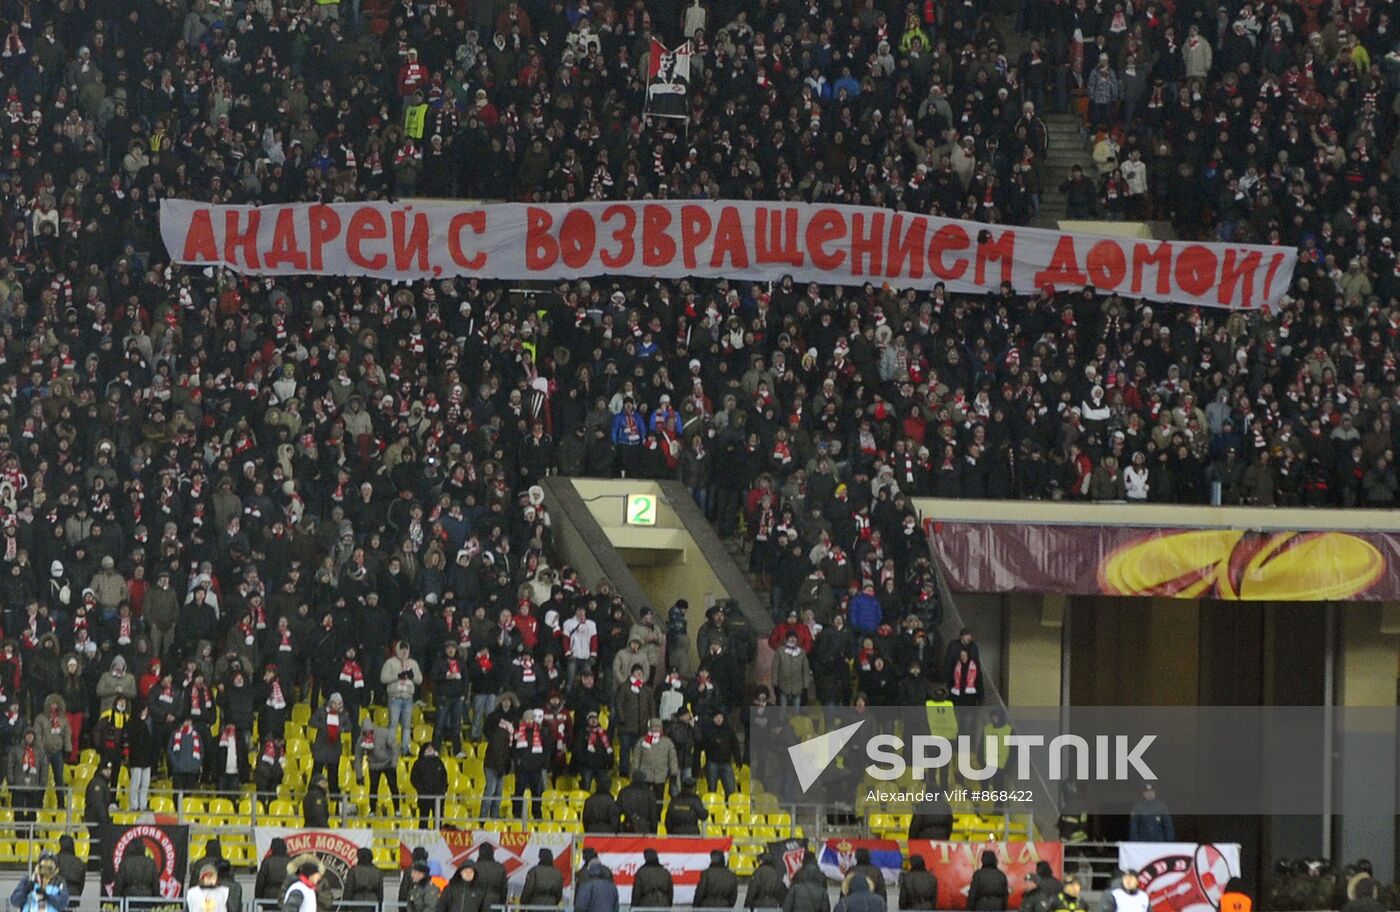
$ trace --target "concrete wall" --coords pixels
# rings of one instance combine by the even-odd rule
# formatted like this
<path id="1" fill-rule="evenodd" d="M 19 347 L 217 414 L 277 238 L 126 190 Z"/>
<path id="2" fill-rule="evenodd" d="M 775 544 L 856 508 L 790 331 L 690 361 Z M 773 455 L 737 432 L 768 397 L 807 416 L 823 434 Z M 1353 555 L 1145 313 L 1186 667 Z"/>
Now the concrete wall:
<path id="1" fill-rule="evenodd" d="M 575 478 L 571 482 L 612 545 L 621 555 L 664 621 L 664 613 L 677 599 L 686 598 L 690 606 L 688 617 L 692 634 L 705 622 L 705 608 L 716 600 L 728 598 L 729 594 L 704 557 L 656 482 L 642 480 Z M 652 527 L 627 526 L 624 520 L 625 497 L 629 494 L 649 494 L 658 498 L 657 523 Z"/>

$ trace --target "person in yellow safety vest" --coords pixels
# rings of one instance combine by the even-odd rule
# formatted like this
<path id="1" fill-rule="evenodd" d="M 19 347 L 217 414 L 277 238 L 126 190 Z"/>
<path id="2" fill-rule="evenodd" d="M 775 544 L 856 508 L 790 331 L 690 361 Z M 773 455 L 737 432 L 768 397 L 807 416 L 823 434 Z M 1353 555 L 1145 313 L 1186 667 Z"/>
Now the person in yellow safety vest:
<path id="1" fill-rule="evenodd" d="M 1061 786 L 1060 801 L 1060 815 L 1057 823 L 1057 827 L 1061 841 L 1071 843 L 1088 841 L 1087 816 L 1076 782 L 1068 781 Z"/>
<path id="2" fill-rule="evenodd" d="M 405 105 L 404 118 L 404 127 L 405 133 L 410 139 L 421 140 L 424 136 L 428 106 L 423 100 L 422 92 L 415 92 L 409 104 Z"/>
<path id="3" fill-rule="evenodd" d="M 989 761 L 995 765 L 996 771 L 990 781 L 991 789 L 996 790 L 1004 789 L 1007 773 L 1007 765 L 1010 753 L 1010 747 L 1008 739 L 1012 733 L 1012 727 L 1006 717 L 1004 710 L 997 708 L 991 712 L 990 721 L 983 726 L 982 737 L 978 743 L 978 751 L 984 767 Z M 996 753 L 990 758 L 986 756 L 988 738 L 996 738 Z"/>
<path id="4" fill-rule="evenodd" d="M 944 737 L 955 746 L 958 733 L 958 725 L 953 704 L 946 686 L 939 684 L 934 689 L 925 704 L 929 735 Z M 945 789 L 949 784 L 949 765 L 934 770 L 935 784 L 938 789 Z"/>
<path id="5" fill-rule="evenodd" d="M 1071 876 L 1066 878 L 1061 891 L 1052 905 L 1051 912 L 1085 912 L 1087 907 L 1080 897 L 1082 889 L 1082 884 L 1077 876 Z"/>

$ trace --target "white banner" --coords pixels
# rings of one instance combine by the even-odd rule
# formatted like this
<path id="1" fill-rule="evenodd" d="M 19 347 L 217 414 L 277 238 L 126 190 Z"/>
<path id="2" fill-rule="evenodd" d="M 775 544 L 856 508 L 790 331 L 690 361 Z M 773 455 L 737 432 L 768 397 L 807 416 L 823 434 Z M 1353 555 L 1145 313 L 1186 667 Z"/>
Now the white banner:
<path id="1" fill-rule="evenodd" d="M 238 273 L 261 275 L 325 274 L 417 281 L 455 275 L 514 280 L 579 278 L 600 275 L 776 281 L 789 274 L 798 282 L 930 289 L 940 283 L 957 293 L 986 293 L 1007 285 L 1025 295 L 1042 289 L 1077 290 L 1088 285 L 1127 297 L 1235 309 L 1273 305 L 1288 290 L 1296 262 L 1296 248 L 1118 238 L 952 220 L 868 207 L 732 201 L 671 201 L 530 205 L 420 202 L 219 206 L 184 200 L 163 200 L 160 230 L 170 256 L 179 264 L 226 267 Z"/>
<path id="2" fill-rule="evenodd" d="M 1152 912 L 1217 912 L 1229 878 L 1240 875 L 1240 845 L 1228 843 L 1213 843 L 1209 844 L 1126 842 L 1119 845 L 1119 869 L 1138 872 L 1142 889 L 1146 890 L 1150 899 Z"/>
<path id="3" fill-rule="evenodd" d="M 292 859 L 309 854 L 322 864 L 325 871 L 324 878 L 330 882 L 333 895 L 340 896 L 348 870 L 357 863 L 358 849 L 373 847 L 373 831 L 368 829 L 317 829 L 269 827 L 259 826 L 254 828 L 255 845 L 259 861 L 267 856 L 273 838 L 282 838 L 286 844 L 288 854 Z"/>
<path id="4" fill-rule="evenodd" d="M 478 830 L 402 830 L 400 834 L 400 867 L 409 868 L 413 849 L 421 847 L 428 851 L 428 862 L 435 876 L 452 877 L 463 863 L 477 858 L 483 845 L 493 845 L 494 859 L 503 865 L 507 873 L 509 895 L 512 903 L 520 897 L 529 869 L 538 864 L 540 849 L 550 849 L 554 857 L 554 866 L 561 872 L 567 895 L 572 882 L 573 868 L 573 835 L 565 833 L 501 832 Z"/>
<path id="5" fill-rule="evenodd" d="M 615 836 L 585 836 L 583 847 L 596 849 L 600 863 L 612 871 L 622 905 L 630 905 L 633 881 L 637 870 L 644 862 L 643 851 L 650 847 L 657 851 L 659 863 L 669 871 L 673 879 L 675 905 L 688 905 L 693 901 L 700 874 L 710 866 L 710 852 L 716 850 L 728 852 L 732 845 L 731 838 Z"/>

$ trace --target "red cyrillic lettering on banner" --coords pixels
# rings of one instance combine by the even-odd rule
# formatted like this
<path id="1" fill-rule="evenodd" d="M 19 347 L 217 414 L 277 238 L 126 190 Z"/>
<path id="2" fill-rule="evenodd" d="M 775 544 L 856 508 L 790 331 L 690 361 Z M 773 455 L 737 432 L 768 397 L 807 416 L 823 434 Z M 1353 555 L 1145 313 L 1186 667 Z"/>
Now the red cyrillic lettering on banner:
<path id="1" fill-rule="evenodd" d="M 1266 302 L 1270 299 L 1272 283 L 1280 266 L 1285 262 L 1286 254 L 1279 253 L 1274 255 L 1268 268 L 1265 278 L 1263 293 L 1263 297 Z"/>
<path id="2" fill-rule="evenodd" d="M 583 209 L 571 209 L 566 215 L 561 224 L 559 244 L 563 261 L 568 268 L 577 270 L 582 269 L 589 263 L 596 247 L 596 226 L 590 213 Z"/>
<path id="3" fill-rule="evenodd" d="M 1081 287 L 1087 284 L 1087 278 L 1081 270 L 1078 262 L 1074 239 L 1071 235 L 1063 235 L 1058 242 L 1046 269 L 1035 273 L 1034 283 L 1037 288 L 1043 288 L 1048 285 L 1059 287 Z"/>
<path id="4" fill-rule="evenodd" d="M 478 236 L 484 234 L 486 229 L 486 211 L 480 211 L 461 213 L 453 217 L 449 225 L 448 240 L 449 254 L 453 262 L 462 268 L 475 271 L 483 268 L 487 261 L 487 254 L 482 250 L 471 256 L 465 254 L 461 236 L 464 230 L 469 229 Z"/>
<path id="5" fill-rule="evenodd" d="M 531 206 L 527 211 L 526 268 L 532 270 L 545 270 L 551 268 L 558 258 L 559 252 L 557 243 L 551 233 L 553 222 L 553 218 L 546 209 Z"/>
<path id="6" fill-rule="evenodd" d="M 911 217 L 909 231 L 901 233 L 905 216 L 897 213 L 892 216 L 889 237 L 889 247 L 885 275 L 890 278 L 919 279 L 923 276 L 925 263 L 924 254 L 926 234 L 928 225 L 927 220 L 920 216 Z"/>
<path id="7" fill-rule="evenodd" d="M 798 211 L 793 207 L 777 210 L 761 207 L 756 210 L 756 255 L 755 260 L 757 264 L 785 264 L 800 268 L 804 262 L 804 255 L 798 247 Z"/>
<path id="8" fill-rule="evenodd" d="M 604 210 L 601 221 L 605 224 L 611 221 L 614 216 L 621 215 L 623 222 L 622 227 L 612 232 L 611 236 L 619 245 L 619 251 L 615 254 L 605 249 L 599 255 L 604 266 L 610 269 L 620 269 L 629 266 L 635 257 L 635 241 L 634 237 L 637 219 L 635 209 L 626 205 L 613 205 Z"/>
<path id="9" fill-rule="evenodd" d="M 671 266 L 675 258 L 676 250 L 675 240 L 668 233 L 672 219 L 670 210 L 660 205 L 646 205 L 643 209 L 643 265 L 654 268 Z"/>
<path id="10" fill-rule="evenodd" d="M 369 256 L 364 255 L 362 244 L 368 240 L 382 240 L 387 237 L 387 227 L 382 213 L 371 205 L 359 208 L 352 216 L 347 229 L 346 244 L 347 254 L 352 263 L 367 271 L 380 271 L 388 264 L 388 256 L 380 252 Z"/>
<path id="11" fill-rule="evenodd" d="M 309 211 L 310 231 L 311 242 L 310 247 L 310 267 L 312 272 L 321 272 L 324 268 L 323 250 L 325 245 L 339 237 L 341 226 L 339 215 L 328 205 L 318 204 L 312 206 Z"/>
<path id="12" fill-rule="evenodd" d="M 929 245 L 928 258 L 930 271 L 938 278 L 947 281 L 959 280 L 966 273 L 968 266 L 966 260 L 959 258 L 950 266 L 945 263 L 943 257 L 945 253 L 954 253 L 967 249 L 971 242 L 966 230 L 955 224 L 947 224 L 935 231 Z"/>
<path id="13" fill-rule="evenodd" d="M 826 244 L 842 239 L 846 234 L 845 220 L 840 212 L 830 209 L 822 209 L 814 213 L 807 226 L 805 237 L 807 251 L 813 265 L 824 271 L 833 271 L 839 268 L 845 260 L 846 252 L 839 249 L 831 253 L 826 252 Z"/>
<path id="14" fill-rule="evenodd" d="M 195 209 L 187 232 L 181 260 L 190 262 L 199 261 L 216 262 L 219 258 L 217 243 L 214 237 L 212 225 L 212 214 L 208 208 Z"/>
<path id="15" fill-rule="evenodd" d="M 257 246 L 257 237 L 261 212 L 255 208 L 247 210 L 247 225 L 244 231 L 239 230 L 241 210 L 229 209 L 225 213 L 224 252 L 224 262 L 230 266 L 236 266 L 239 262 L 236 253 L 241 248 L 243 255 L 242 265 L 255 271 L 261 267 Z"/>
<path id="16" fill-rule="evenodd" d="M 1165 241 L 1154 246 L 1142 242 L 1134 243 L 1130 292 L 1136 295 L 1142 291 L 1146 268 L 1151 266 L 1156 268 L 1156 277 L 1155 294 L 1166 295 L 1170 293 L 1172 245 Z"/>
<path id="17" fill-rule="evenodd" d="M 987 285 L 986 266 L 989 262 L 1000 262 L 1000 276 L 997 283 L 1011 281 L 1016 239 L 1016 233 L 1012 230 L 1003 231 L 999 238 L 994 236 L 991 229 L 986 229 L 989 236 L 985 243 L 979 242 L 977 246 L 974 279 L 977 285 L 983 286 Z"/>
<path id="18" fill-rule="evenodd" d="M 396 210 L 390 214 L 393 231 L 393 249 L 395 269 L 400 272 L 417 271 L 420 275 L 429 271 L 428 254 L 429 227 L 426 214 L 421 212 L 411 213 L 406 210 Z M 413 224 L 409 228 L 410 213 Z"/>
<path id="19" fill-rule="evenodd" d="M 743 225 L 736 207 L 726 206 L 722 208 L 716 230 L 711 263 L 712 268 L 722 268 L 726 256 L 730 261 L 731 267 L 739 269 L 746 269 L 750 266 Z"/>
<path id="20" fill-rule="evenodd" d="M 1228 249 L 1225 254 L 1217 290 L 1217 303 L 1228 307 L 1234 297 L 1236 287 L 1243 278 L 1242 292 L 1240 306 L 1244 308 L 1252 308 L 1255 284 L 1255 273 L 1262 264 L 1263 258 L 1261 253 L 1256 251 L 1247 253 L 1242 256 L 1234 249 Z"/>
<path id="21" fill-rule="evenodd" d="M 1112 240 L 1105 239 L 1097 242 L 1090 250 L 1086 258 L 1086 268 L 1090 282 L 1098 290 L 1116 290 L 1123 281 L 1127 273 L 1126 257 L 1119 243 Z"/>
<path id="22" fill-rule="evenodd" d="M 270 269 L 277 269 L 285 265 L 300 272 L 308 269 L 307 254 L 301 247 L 295 220 L 296 210 L 284 207 L 278 214 L 274 230 L 271 250 L 264 259 L 265 266 Z"/>
<path id="23" fill-rule="evenodd" d="M 1177 288 L 1187 294 L 1199 297 L 1205 295 L 1216 280 L 1218 264 L 1215 254 L 1206 247 L 1199 245 L 1190 245 L 1176 254 L 1173 272 Z"/>
<path id="24" fill-rule="evenodd" d="M 680 215 L 683 260 L 686 268 L 690 270 L 696 269 L 698 265 L 697 250 L 709 237 L 712 228 L 711 219 L 707 210 L 702 205 L 687 205 L 682 207 Z"/>
<path id="25" fill-rule="evenodd" d="M 880 211 L 869 216 L 870 231 L 866 232 L 866 215 L 862 213 L 855 214 L 852 220 L 851 243 L 851 271 L 853 275 L 865 275 L 864 263 L 868 260 L 869 266 L 868 274 L 877 275 L 882 271 L 884 235 L 885 214 Z"/>

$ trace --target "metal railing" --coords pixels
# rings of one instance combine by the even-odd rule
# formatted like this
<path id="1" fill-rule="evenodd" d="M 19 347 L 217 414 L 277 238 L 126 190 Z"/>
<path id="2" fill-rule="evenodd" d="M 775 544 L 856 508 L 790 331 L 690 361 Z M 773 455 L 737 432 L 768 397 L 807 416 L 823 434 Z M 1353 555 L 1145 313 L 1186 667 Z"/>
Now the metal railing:
<path id="1" fill-rule="evenodd" d="M 1084 841 L 1064 843 L 1064 875 L 1077 875 L 1083 883 L 1086 892 L 1100 893 L 1106 890 L 1118 872 L 1118 843 Z"/>

